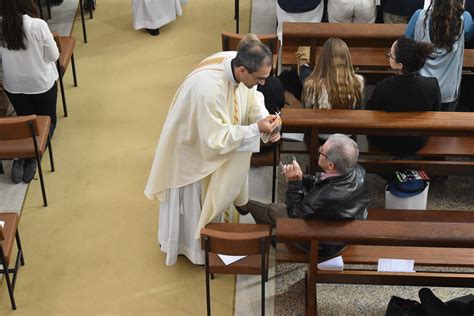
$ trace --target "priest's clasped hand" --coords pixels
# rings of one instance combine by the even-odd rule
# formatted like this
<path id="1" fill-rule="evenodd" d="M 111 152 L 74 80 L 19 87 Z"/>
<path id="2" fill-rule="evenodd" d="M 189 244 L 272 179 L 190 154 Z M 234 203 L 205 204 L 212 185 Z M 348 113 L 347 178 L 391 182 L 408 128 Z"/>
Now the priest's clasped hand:
<path id="1" fill-rule="evenodd" d="M 279 116 L 277 115 L 270 115 L 265 118 L 261 120 L 257 121 L 257 124 L 259 129 L 262 134 L 262 141 L 265 143 L 271 142 L 274 143 L 279 141 L 281 137 L 280 133 L 281 127 L 281 120 Z"/>
<path id="2" fill-rule="evenodd" d="M 256 122 L 260 132 L 266 134 L 270 134 L 276 129 L 279 124 L 278 118 L 277 115 L 268 115 L 268 116 Z"/>

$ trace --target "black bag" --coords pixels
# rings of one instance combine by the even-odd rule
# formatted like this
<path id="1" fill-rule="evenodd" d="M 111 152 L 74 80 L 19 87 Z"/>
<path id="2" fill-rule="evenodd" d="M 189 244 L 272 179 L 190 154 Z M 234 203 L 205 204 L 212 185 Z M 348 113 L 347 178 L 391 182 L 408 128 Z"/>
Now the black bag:
<path id="1" fill-rule="evenodd" d="M 285 98 L 284 94 L 285 90 L 283 86 L 278 77 L 274 76 L 269 76 L 265 81 L 265 85 L 257 85 L 257 90 L 264 95 L 264 100 L 265 106 L 270 114 L 274 114 L 279 111 L 284 107 L 285 103 Z"/>
<path id="2" fill-rule="evenodd" d="M 96 0 L 85 0 L 84 5 L 84 9 L 90 11 L 90 10 L 94 11 L 96 8 Z"/>
<path id="3" fill-rule="evenodd" d="M 421 304 L 418 302 L 413 300 L 405 299 L 396 296 L 392 296 L 387 308 L 385 315 L 388 316 L 422 316 L 421 309 Z"/>
<path id="4" fill-rule="evenodd" d="M 292 69 L 293 70 L 288 70 L 282 71 L 278 77 L 280 80 L 283 86 L 287 91 L 291 93 L 299 100 L 301 100 L 301 96 L 303 87 L 300 81 L 300 79 L 296 70 Z"/>

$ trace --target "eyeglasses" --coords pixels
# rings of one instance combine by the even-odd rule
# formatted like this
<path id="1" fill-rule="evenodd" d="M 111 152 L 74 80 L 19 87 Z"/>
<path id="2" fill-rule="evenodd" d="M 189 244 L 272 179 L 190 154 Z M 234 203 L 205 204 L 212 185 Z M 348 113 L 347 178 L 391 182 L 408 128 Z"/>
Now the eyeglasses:
<path id="1" fill-rule="evenodd" d="M 392 54 L 390 50 L 388 50 L 385 55 L 387 57 L 385 58 L 391 59 L 389 58 L 396 60 L 396 59 Z"/>
<path id="2" fill-rule="evenodd" d="M 321 155 L 327 159 L 332 162 L 332 161 L 327 155 L 322 152 L 323 149 L 321 145 L 318 150 L 318 154 Z"/>
<path id="3" fill-rule="evenodd" d="M 267 78 L 268 77 L 262 77 L 256 76 L 252 71 L 251 73 L 248 69 L 247 71 L 248 73 L 257 80 L 260 84 L 264 84 Z"/>
<path id="4" fill-rule="evenodd" d="M 261 77 L 255 76 L 252 72 L 251 74 L 258 82 L 258 83 L 263 85 L 265 82 L 267 78 L 265 77 Z"/>

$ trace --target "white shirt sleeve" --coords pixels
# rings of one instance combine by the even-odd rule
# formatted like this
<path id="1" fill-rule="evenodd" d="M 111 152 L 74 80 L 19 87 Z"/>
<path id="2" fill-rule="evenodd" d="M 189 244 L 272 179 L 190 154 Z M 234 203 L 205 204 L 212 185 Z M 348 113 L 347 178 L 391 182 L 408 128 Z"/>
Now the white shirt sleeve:
<path id="1" fill-rule="evenodd" d="M 248 127 L 249 130 L 247 135 L 240 146 L 236 151 L 239 152 L 250 152 L 255 153 L 260 151 L 260 132 L 258 127 L 256 123 L 254 123 L 249 126 Z"/>
<path id="2" fill-rule="evenodd" d="M 59 51 L 56 43 L 52 34 L 47 25 L 44 21 L 40 21 L 45 23 L 44 24 L 42 23 L 40 29 L 39 27 L 39 32 L 41 32 L 40 36 L 41 36 L 43 48 L 43 59 L 45 63 L 55 62 L 59 57 Z"/>

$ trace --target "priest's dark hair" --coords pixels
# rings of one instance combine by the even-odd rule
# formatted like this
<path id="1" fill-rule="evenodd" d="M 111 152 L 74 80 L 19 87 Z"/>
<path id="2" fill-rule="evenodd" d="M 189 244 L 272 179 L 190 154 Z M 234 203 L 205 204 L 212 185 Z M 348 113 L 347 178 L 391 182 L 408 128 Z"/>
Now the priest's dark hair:
<path id="1" fill-rule="evenodd" d="M 38 7 L 34 0 L 0 0 L 2 8 L 2 42 L 3 46 L 10 50 L 25 50 L 27 46 L 25 42 L 26 38 L 23 27 L 23 15 L 26 14 L 34 18 L 38 18 Z"/>
<path id="2" fill-rule="evenodd" d="M 263 65 L 272 66 L 272 54 L 269 48 L 261 42 L 251 41 L 242 46 L 238 51 L 233 63 L 235 67 L 243 66 L 248 72 L 253 73 L 258 71 Z"/>

